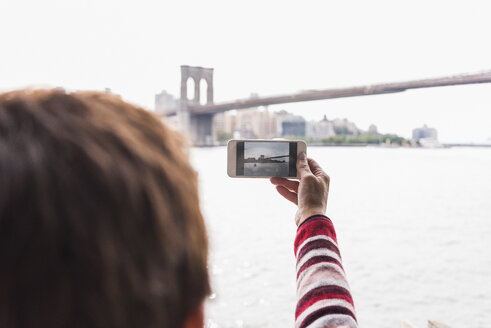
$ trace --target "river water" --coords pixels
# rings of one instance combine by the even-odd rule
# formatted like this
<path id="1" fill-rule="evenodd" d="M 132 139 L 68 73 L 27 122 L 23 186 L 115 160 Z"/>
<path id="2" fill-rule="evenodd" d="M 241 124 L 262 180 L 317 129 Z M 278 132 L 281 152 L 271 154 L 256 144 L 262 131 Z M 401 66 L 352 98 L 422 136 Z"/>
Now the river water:
<path id="1" fill-rule="evenodd" d="M 244 163 L 244 175 L 247 176 L 289 176 L 289 162 L 283 163 Z"/>
<path id="2" fill-rule="evenodd" d="M 312 147 L 307 153 L 319 162 L 332 178 L 327 212 L 335 224 L 344 265 L 351 286 L 360 327 L 400 327 L 401 320 L 407 320 L 419 327 L 426 327 L 427 319 L 440 321 L 454 327 L 491 327 L 491 148 L 465 148 L 435 149 Z M 293 245 L 296 228 L 294 224 L 295 206 L 282 199 L 267 179 L 230 179 L 226 173 L 226 148 L 202 148 L 191 150 L 192 161 L 200 176 L 201 203 L 207 224 L 210 241 L 210 270 L 213 293 L 206 306 L 206 327 L 293 327 L 295 300 L 295 279 Z"/>

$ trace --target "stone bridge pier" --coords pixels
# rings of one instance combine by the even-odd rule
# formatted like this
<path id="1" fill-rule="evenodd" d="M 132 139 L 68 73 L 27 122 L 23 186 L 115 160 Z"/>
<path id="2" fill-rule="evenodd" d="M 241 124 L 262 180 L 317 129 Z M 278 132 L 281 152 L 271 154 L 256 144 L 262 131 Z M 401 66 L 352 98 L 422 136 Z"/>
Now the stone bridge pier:
<path id="1" fill-rule="evenodd" d="M 212 145 L 213 141 L 213 133 L 212 128 L 213 118 L 213 114 L 193 114 L 190 109 L 190 105 L 200 105 L 200 88 L 202 79 L 207 83 L 206 96 L 206 104 L 213 104 L 213 68 L 194 67 L 185 65 L 181 67 L 181 82 L 180 103 L 178 113 L 179 122 L 181 129 L 195 146 L 201 146 Z M 194 99 L 188 99 L 188 80 L 194 81 Z"/>

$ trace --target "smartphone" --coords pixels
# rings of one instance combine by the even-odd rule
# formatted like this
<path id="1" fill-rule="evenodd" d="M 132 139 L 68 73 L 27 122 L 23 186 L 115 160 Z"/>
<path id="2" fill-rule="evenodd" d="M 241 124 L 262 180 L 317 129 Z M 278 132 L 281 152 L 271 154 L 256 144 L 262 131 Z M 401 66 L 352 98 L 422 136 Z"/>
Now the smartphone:
<path id="1" fill-rule="evenodd" d="M 237 178 L 259 178 L 280 177 L 299 178 L 296 168 L 297 157 L 300 152 L 306 152 L 306 142 L 299 140 L 294 141 L 288 140 L 263 140 L 257 139 L 249 140 L 231 140 L 228 142 L 227 167 L 227 172 L 230 177 Z"/>

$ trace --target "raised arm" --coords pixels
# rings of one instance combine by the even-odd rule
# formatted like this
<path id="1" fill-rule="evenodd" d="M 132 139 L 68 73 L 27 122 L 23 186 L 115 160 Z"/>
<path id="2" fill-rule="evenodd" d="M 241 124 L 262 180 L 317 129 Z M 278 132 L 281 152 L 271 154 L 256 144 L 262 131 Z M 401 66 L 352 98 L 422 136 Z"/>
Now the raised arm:
<path id="1" fill-rule="evenodd" d="M 328 327 L 358 327 L 352 298 L 346 278 L 337 244 L 335 229 L 330 219 L 325 216 L 327 203 L 330 178 L 314 160 L 306 158 L 304 154 L 299 156 L 297 168 L 300 174 L 300 181 L 289 180 L 282 178 L 272 178 L 271 182 L 276 185 L 279 193 L 287 199 L 298 205 L 298 209 L 295 220 L 298 227 L 294 248 L 296 258 L 297 284 L 297 304 L 295 316 L 295 327 L 299 328 Z"/>

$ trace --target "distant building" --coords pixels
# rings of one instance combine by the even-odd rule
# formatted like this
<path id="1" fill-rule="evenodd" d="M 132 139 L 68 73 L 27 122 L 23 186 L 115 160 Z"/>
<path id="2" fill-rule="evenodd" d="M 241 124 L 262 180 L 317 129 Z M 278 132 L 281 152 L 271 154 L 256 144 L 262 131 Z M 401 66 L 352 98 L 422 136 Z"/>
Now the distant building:
<path id="1" fill-rule="evenodd" d="M 236 115 L 230 112 L 226 112 L 222 113 L 216 113 L 213 117 L 213 129 L 215 132 L 220 131 L 225 132 L 231 134 L 235 133 L 234 132 L 237 128 L 237 119 Z"/>
<path id="2" fill-rule="evenodd" d="M 268 107 L 262 108 L 255 108 L 244 110 L 238 111 L 237 115 L 237 119 L 238 127 L 241 128 L 249 127 L 252 131 L 254 136 L 257 138 L 267 139 L 276 137 L 278 135 L 277 126 L 277 118 L 275 113 L 269 112 Z"/>
<path id="3" fill-rule="evenodd" d="M 306 131 L 307 123 L 302 116 L 298 116 L 291 114 L 287 114 L 282 118 L 281 125 L 282 129 L 281 136 L 296 136 L 301 137 L 306 136 Z"/>
<path id="4" fill-rule="evenodd" d="M 359 135 L 360 131 L 353 122 L 348 121 L 346 118 L 342 119 L 336 118 L 338 119 L 333 120 L 334 132 L 335 130 L 336 135 Z"/>
<path id="5" fill-rule="evenodd" d="M 417 128 L 413 129 L 412 134 L 412 138 L 414 141 L 418 141 L 422 139 L 429 139 L 438 140 L 437 131 L 435 128 L 429 128 L 426 124 L 421 128 Z"/>
<path id="6" fill-rule="evenodd" d="M 160 93 L 155 95 L 155 111 L 160 114 L 164 114 L 168 111 L 172 110 L 176 110 L 178 107 L 178 101 L 173 95 L 169 94 L 164 90 Z"/>
<path id="7" fill-rule="evenodd" d="M 228 131 L 225 130 L 226 122 L 227 117 L 226 119 L 225 113 L 218 113 L 213 116 L 212 129 L 213 139 L 217 141 L 217 138 L 218 134 L 223 133 Z"/>
<path id="8" fill-rule="evenodd" d="M 412 140 L 415 141 L 419 142 L 420 145 L 424 147 L 431 148 L 435 148 L 442 147 L 442 146 L 438 141 L 437 130 L 433 128 L 429 128 L 426 124 L 421 128 L 419 128 L 413 129 L 412 134 Z"/>
<path id="9" fill-rule="evenodd" d="M 278 119 L 276 113 L 270 112 L 267 107 L 259 109 L 257 108 L 244 109 L 242 110 L 216 114 L 214 116 L 213 128 L 214 132 L 221 131 L 231 134 L 237 138 L 259 138 L 268 139 L 277 137 L 279 133 L 278 128 Z"/>
<path id="10" fill-rule="evenodd" d="M 374 135 L 378 134 L 378 130 L 376 125 L 372 124 L 369 126 L 368 133 Z"/>
<path id="11" fill-rule="evenodd" d="M 326 115 L 324 115 L 323 119 L 317 122 L 308 122 L 306 132 L 306 136 L 311 138 L 315 141 L 321 141 L 321 140 L 335 135 L 334 127 L 333 122 L 327 119 Z"/>

